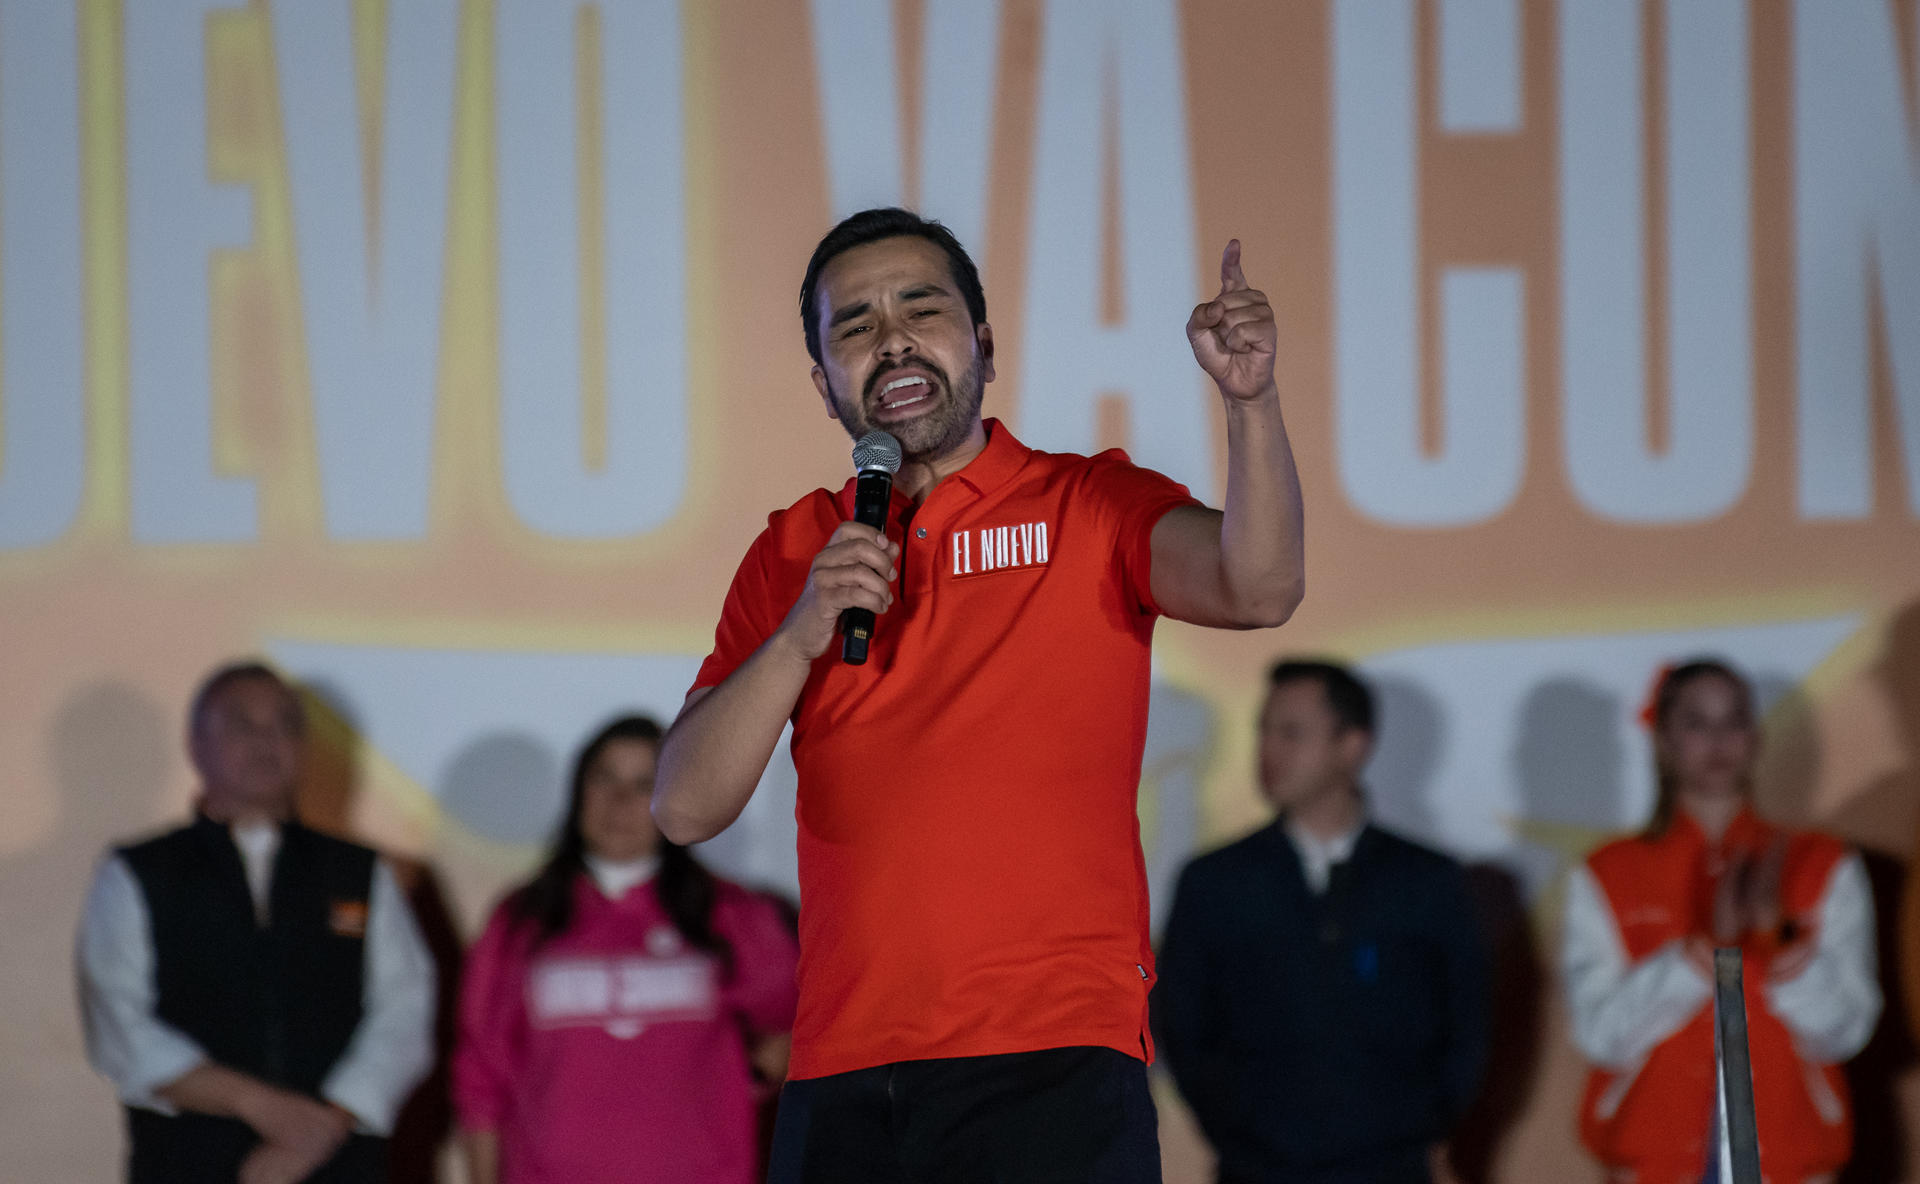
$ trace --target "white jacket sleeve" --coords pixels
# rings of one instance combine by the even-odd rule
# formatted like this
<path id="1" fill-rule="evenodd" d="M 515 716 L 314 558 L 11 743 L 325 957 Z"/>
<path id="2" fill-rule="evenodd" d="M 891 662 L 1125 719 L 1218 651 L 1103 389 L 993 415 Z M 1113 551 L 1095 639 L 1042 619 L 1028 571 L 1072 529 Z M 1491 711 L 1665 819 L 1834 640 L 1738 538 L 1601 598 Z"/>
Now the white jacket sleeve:
<path id="1" fill-rule="evenodd" d="M 432 1066 L 436 986 L 435 966 L 408 903 L 385 859 L 377 862 L 369 895 L 362 1017 L 346 1050 L 321 1085 L 322 1096 L 352 1113 L 367 1133 L 389 1135 L 404 1100 Z"/>
<path id="2" fill-rule="evenodd" d="M 154 1093 L 209 1059 L 203 1049 L 187 1035 L 157 1017 L 152 934 L 145 900 L 129 866 L 117 855 L 102 861 L 86 902 L 77 941 L 76 964 L 84 1038 L 90 1064 L 116 1085 L 121 1100 L 129 1105 L 171 1114 L 175 1111 Z"/>
<path id="3" fill-rule="evenodd" d="M 1575 1043 L 1590 1062 L 1619 1072 L 1636 1068 L 1656 1046 L 1683 1027 L 1711 1001 L 1712 985 L 1684 954 L 1677 940 L 1630 965 L 1609 904 L 1588 867 L 1576 866 L 1568 876 L 1563 932 L 1562 971 L 1567 988 Z"/>
<path id="4" fill-rule="evenodd" d="M 1872 1034 L 1884 1003 L 1878 981 L 1873 902 L 1863 863 L 1857 853 L 1850 852 L 1833 868 L 1817 909 L 1814 953 L 1808 964 L 1790 980 L 1766 984 L 1765 993 L 1769 1007 L 1793 1034 L 1802 1056 L 1821 1064 L 1836 1064 L 1860 1052 Z"/>

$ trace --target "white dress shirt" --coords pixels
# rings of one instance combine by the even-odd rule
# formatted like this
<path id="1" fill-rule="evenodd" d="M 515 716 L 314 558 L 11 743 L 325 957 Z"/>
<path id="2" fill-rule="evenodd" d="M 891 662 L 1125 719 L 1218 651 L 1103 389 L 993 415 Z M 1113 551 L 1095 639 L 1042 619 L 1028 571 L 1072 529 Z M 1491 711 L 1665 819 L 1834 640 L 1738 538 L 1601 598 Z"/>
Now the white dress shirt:
<path id="1" fill-rule="evenodd" d="M 192 1038 L 158 1017 L 151 924 L 144 895 L 129 865 L 116 853 L 102 860 L 86 903 L 77 944 L 77 962 L 84 1033 L 90 1063 L 114 1082 L 125 1104 L 168 1114 L 175 1112 L 156 1092 L 210 1059 Z M 411 911 L 386 860 L 378 860 L 373 874 L 368 905 L 362 1016 L 344 1052 L 321 1085 L 321 1096 L 355 1115 L 364 1133 L 390 1135 L 399 1107 L 432 1065 L 436 970 Z M 235 828 L 234 838 L 245 867 L 258 919 L 265 922 L 269 886 L 281 836 L 277 825 Z"/>
<path id="2" fill-rule="evenodd" d="M 1323 839 L 1288 821 L 1283 826 L 1300 859 L 1304 876 L 1311 890 L 1317 895 L 1325 894 L 1329 885 L 1332 865 L 1348 861 L 1366 822 L 1363 817 L 1348 830 L 1331 838 Z"/>
<path id="3" fill-rule="evenodd" d="M 1568 874 L 1561 967 L 1567 985 L 1575 1042 L 1590 1062 L 1621 1073 L 1635 1072 L 1653 1050 L 1712 1002 L 1712 982 L 1675 941 L 1630 965 L 1611 908 L 1590 869 L 1580 864 Z M 1882 1007 L 1877 970 L 1872 900 L 1864 867 L 1857 853 L 1849 852 L 1833 867 L 1816 909 L 1815 948 L 1809 963 L 1791 979 L 1764 984 L 1767 1006 L 1791 1032 L 1802 1057 L 1816 1064 L 1836 1064 L 1858 1053 L 1873 1032 Z"/>
<path id="4" fill-rule="evenodd" d="M 234 825 L 230 829 L 233 840 L 240 855 L 258 923 L 265 927 L 270 921 L 270 890 L 274 860 L 279 850 L 281 834 L 279 825 L 271 822 L 258 821 Z"/>

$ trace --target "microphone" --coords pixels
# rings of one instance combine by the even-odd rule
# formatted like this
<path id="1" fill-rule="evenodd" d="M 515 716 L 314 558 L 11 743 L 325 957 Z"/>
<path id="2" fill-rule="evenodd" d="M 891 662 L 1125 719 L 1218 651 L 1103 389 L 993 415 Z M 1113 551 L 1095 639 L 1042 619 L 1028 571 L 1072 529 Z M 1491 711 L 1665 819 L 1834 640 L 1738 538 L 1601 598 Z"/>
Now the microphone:
<path id="1" fill-rule="evenodd" d="M 884 531 L 890 500 L 893 475 L 898 471 L 902 458 L 901 448 L 895 437 L 885 431 L 875 430 L 863 435 L 854 445 L 852 456 L 857 475 L 853 521 Z M 843 610 L 839 627 L 843 637 L 842 658 L 845 664 L 860 665 L 867 661 L 869 643 L 875 628 L 875 614 L 869 609 L 854 607 Z"/>

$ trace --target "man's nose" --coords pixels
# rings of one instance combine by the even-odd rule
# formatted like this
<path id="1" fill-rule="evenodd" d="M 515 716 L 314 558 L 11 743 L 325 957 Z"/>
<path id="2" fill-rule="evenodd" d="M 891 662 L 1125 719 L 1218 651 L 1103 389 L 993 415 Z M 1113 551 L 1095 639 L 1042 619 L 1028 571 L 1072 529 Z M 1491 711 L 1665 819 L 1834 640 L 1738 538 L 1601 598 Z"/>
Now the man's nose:
<path id="1" fill-rule="evenodd" d="M 882 357 L 898 357 L 913 352 L 913 339 L 906 329 L 905 323 L 891 317 L 880 325 L 878 344 Z"/>

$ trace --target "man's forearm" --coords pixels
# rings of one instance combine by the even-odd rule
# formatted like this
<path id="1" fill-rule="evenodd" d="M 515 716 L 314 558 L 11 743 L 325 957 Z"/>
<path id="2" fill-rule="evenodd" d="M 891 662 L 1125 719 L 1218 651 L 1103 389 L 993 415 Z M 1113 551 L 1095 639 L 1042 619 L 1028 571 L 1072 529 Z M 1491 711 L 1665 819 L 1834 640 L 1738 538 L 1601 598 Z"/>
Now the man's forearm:
<path id="1" fill-rule="evenodd" d="M 1238 615 L 1252 624 L 1278 625 L 1288 618 L 1304 596 L 1304 534 L 1301 490 L 1276 388 L 1254 399 L 1224 398 L 1228 441 L 1228 476 L 1221 528 L 1221 584 Z"/>
<path id="2" fill-rule="evenodd" d="M 154 1095 L 177 1110 L 239 1119 L 257 1128 L 269 1092 L 276 1088 L 248 1074 L 211 1062 L 204 1062 L 173 1081 L 154 1090 Z"/>
<path id="3" fill-rule="evenodd" d="M 241 1166 L 240 1181 L 304 1179 L 331 1158 L 356 1125 L 355 1117 L 341 1108 L 271 1084 L 239 1071 L 208 1061 L 155 1091 L 156 1096 L 180 1110 L 238 1119 L 254 1130 L 261 1140 Z"/>
<path id="4" fill-rule="evenodd" d="M 789 649 L 778 632 L 721 683 L 686 705 L 662 741 L 652 808 L 657 823 L 668 838 L 683 845 L 706 840 L 727 828 L 745 807 L 761 777 L 806 683 L 811 663 Z"/>
<path id="5" fill-rule="evenodd" d="M 178 1110 L 240 1119 L 265 1139 L 314 1145 L 339 1142 L 358 1121 L 348 1110 L 299 1092 L 279 1087 L 250 1074 L 208 1061 L 154 1091 L 154 1095 Z"/>

